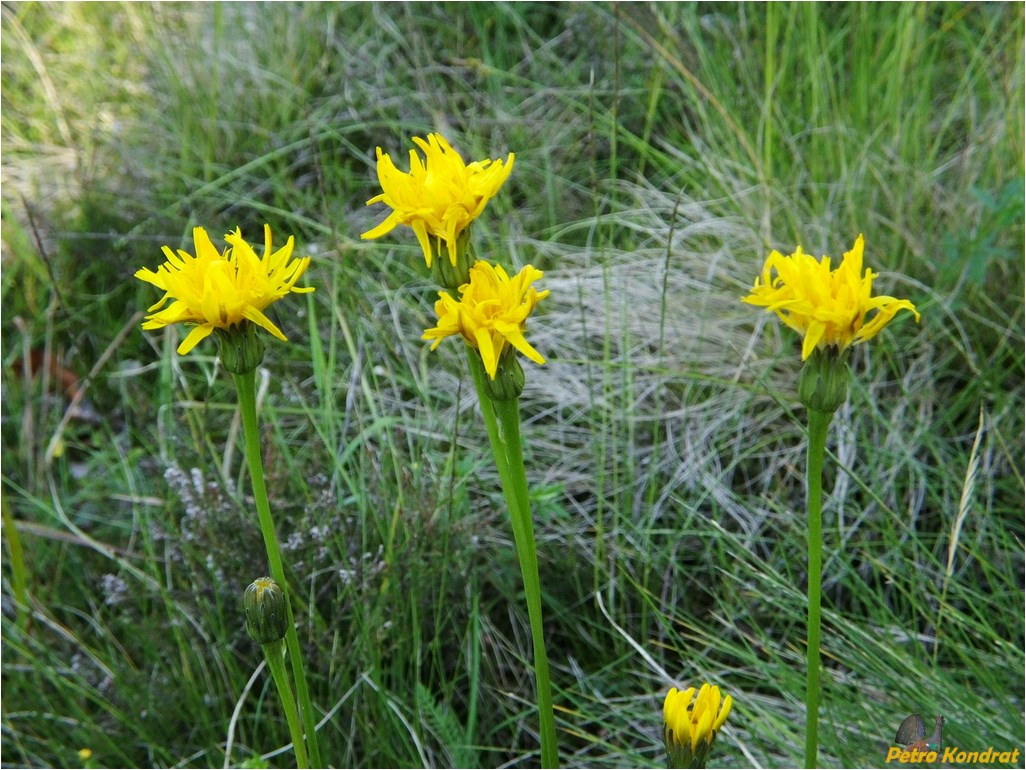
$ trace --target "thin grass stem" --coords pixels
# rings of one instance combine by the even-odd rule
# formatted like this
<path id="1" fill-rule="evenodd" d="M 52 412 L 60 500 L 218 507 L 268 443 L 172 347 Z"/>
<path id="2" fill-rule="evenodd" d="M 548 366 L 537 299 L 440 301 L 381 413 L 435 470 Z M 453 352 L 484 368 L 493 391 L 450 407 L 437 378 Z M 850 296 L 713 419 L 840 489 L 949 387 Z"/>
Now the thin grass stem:
<path id="1" fill-rule="evenodd" d="M 4 535 L 8 545 L 12 590 L 17 605 L 16 622 L 21 632 L 26 632 L 31 611 L 28 596 L 28 573 L 26 568 L 21 540 L 11 512 L 6 494 L 0 493 L 0 509 L 2 513 Z"/>

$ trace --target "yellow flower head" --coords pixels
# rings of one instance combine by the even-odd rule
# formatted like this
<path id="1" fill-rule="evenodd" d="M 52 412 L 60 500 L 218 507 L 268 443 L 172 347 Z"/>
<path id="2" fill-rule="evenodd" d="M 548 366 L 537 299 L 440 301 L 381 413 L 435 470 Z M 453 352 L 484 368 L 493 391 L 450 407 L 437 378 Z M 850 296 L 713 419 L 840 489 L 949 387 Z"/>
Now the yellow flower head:
<path id="1" fill-rule="evenodd" d="M 441 241 L 446 244 L 450 261 L 454 267 L 457 261 L 456 246 L 457 237 L 482 211 L 506 180 L 511 172 L 515 156 L 510 152 L 505 164 L 500 160 L 484 160 L 466 164 L 440 134 L 428 134 L 427 141 L 415 136 L 412 141 L 424 152 L 424 160 L 411 148 L 409 174 L 399 171 L 388 154 L 377 148 L 377 171 L 382 193 L 370 199 L 366 205 L 382 202 L 394 209 L 380 225 L 360 235 L 365 239 L 374 239 L 386 234 L 400 223 L 413 228 L 423 250 L 427 265 L 431 267 L 433 254 L 441 251 Z M 438 239 L 433 253 L 431 238 Z"/>
<path id="2" fill-rule="evenodd" d="M 667 693 L 664 703 L 665 738 L 669 754 L 683 754 L 688 757 L 700 757 L 703 767 L 705 753 L 712 744 L 718 731 L 724 724 L 732 708 L 732 697 L 728 695 L 722 699 L 719 688 L 705 683 L 697 693 L 694 687 L 681 691 L 674 687 Z M 675 766 L 694 766 L 689 763 Z"/>
<path id="3" fill-rule="evenodd" d="M 536 363 L 544 364 L 545 360 L 526 340 L 523 334 L 527 318 L 539 302 L 550 294 L 549 290 L 539 292 L 531 285 L 544 274 L 529 264 L 511 279 L 501 266 L 479 261 L 470 269 L 470 281 L 459 288 L 461 296 L 459 302 L 446 292 L 440 292 L 435 307 L 438 318 L 438 326 L 424 331 L 423 340 L 434 340 L 432 351 L 447 336 L 461 334 L 468 344 L 480 351 L 483 364 L 491 379 L 495 379 L 499 360 L 508 344 Z"/>
<path id="4" fill-rule="evenodd" d="M 291 292 L 302 293 L 312 292 L 314 288 L 299 288 L 294 285 L 309 265 L 310 257 L 290 260 L 295 240 L 290 236 L 285 246 L 273 252 L 270 226 L 264 225 L 265 240 L 263 257 L 259 257 L 243 239 L 239 228 L 224 237 L 229 246 L 220 254 L 202 227 L 194 228 L 195 257 L 181 249 L 175 255 L 167 245 L 161 248 L 168 261 L 153 271 L 143 267 L 134 276 L 165 291 L 164 296 L 151 308 L 142 329 L 154 329 L 177 323 L 196 324 L 178 347 L 178 353 L 184 355 L 216 329 L 225 329 L 249 320 L 284 342 L 287 337 L 262 313 L 268 306 Z M 170 306 L 155 313 L 170 299 L 174 300 Z"/>
<path id="5" fill-rule="evenodd" d="M 872 282 L 877 275 L 867 268 L 863 274 L 863 237 L 860 233 L 851 251 L 845 253 L 840 265 L 832 271 L 830 258 L 825 256 L 820 261 L 804 253 L 799 245 L 794 255 L 785 256 L 774 250 L 767 258 L 760 278 L 756 279 L 753 289 L 742 301 L 775 312 L 785 324 L 803 336 L 802 360 L 806 360 L 816 347 L 836 346 L 840 352 L 853 344 L 863 342 L 877 335 L 901 309 L 914 312 L 917 323 L 921 317 L 911 302 L 888 296 L 872 296 Z M 867 320 L 867 314 L 872 311 L 876 313 Z"/>

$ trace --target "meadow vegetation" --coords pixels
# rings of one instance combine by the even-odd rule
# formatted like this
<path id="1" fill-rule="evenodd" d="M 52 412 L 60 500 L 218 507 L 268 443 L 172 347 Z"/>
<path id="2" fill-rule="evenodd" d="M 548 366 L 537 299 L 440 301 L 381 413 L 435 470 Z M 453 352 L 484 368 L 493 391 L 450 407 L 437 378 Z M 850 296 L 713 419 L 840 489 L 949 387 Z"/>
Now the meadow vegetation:
<path id="1" fill-rule="evenodd" d="M 284 717 L 240 610 L 243 588 L 266 570 L 242 452 L 234 392 L 209 345 L 179 359 L 177 330 L 142 333 L 139 314 L 158 297 L 132 273 L 161 263 L 160 245 L 185 246 L 196 224 L 216 236 L 238 226 L 252 243 L 266 221 L 314 259 L 305 280 L 317 288 L 274 316 L 290 343 L 271 342 L 258 381 L 268 488 L 298 595 L 295 600 L 324 755 L 335 767 L 534 766 L 538 760 L 529 632 L 510 527 L 459 345 L 421 342 L 437 294 L 409 231 L 368 242 L 358 236 L 378 223 L 375 146 L 402 161 L 413 137 L 438 130 L 469 160 L 517 155 L 512 176 L 473 229 L 479 256 L 539 267 L 551 293 L 531 321 L 531 342 L 549 362 L 529 367 L 521 401 L 562 762 L 566 766 L 639 767 L 663 763 L 661 699 L 670 685 L 715 682 L 735 700 L 710 765 L 785 767 L 802 761 L 805 645 L 804 416 L 794 397 L 800 342 L 770 316 L 740 302 L 771 248 L 840 256 L 862 232 L 879 291 L 915 301 L 923 322 L 903 318 L 853 355 L 854 387 L 831 429 L 825 485 L 821 762 L 828 766 L 878 766 L 906 714 L 946 715 L 944 742 L 968 751 L 1022 747 L 1024 656 L 1023 8 L 1021 4 L 552 4 L 544 3 L 106 4 L 21 2 L 2 6 L 3 764 L 65 766 L 130 767 L 280 766 L 292 760 Z"/>

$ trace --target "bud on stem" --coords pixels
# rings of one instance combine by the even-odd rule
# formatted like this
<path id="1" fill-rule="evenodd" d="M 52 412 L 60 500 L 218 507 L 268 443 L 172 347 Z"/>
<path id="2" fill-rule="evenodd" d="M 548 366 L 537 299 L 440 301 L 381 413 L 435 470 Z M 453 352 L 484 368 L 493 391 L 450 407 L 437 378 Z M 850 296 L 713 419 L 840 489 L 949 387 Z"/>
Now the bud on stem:
<path id="1" fill-rule="evenodd" d="M 284 593 L 276 581 L 269 577 L 260 577 L 246 588 L 244 595 L 244 607 L 247 631 L 256 642 L 262 645 L 267 645 L 284 640 L 287 628 L 287 613 Z"/>

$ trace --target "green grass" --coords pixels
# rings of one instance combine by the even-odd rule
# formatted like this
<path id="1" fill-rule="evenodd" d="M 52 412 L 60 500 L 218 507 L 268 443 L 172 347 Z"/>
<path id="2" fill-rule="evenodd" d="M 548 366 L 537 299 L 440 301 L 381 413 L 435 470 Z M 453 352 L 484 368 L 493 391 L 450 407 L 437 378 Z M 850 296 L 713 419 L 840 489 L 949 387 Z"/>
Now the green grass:
<path id="1" fill-rule="evenodd" d="M 283 713 L 242 622 L 241 590 L 264 569 L 231 386 L 207 345 L 179 359 L 175 333 L 141 333 L 136 314 L 157 298 L 132 272 L 160 262 L 160 245 L 182 246 L 192 226 L 295 234 L 317 291 L 276 314 L 291 343 L 269 345 L 261 398 L 268 488 L 294 578 L 314 702 L 325 716 L 321 750 L 334 767 L 537 765 L 528 625 L 510 526 L 457 344 L 429 353 L 419 334 L 431 323 L 434 289 L 409 231 L 366 243 L 358 235 L 376 223 L 374 146 L 404 156 L 411 136 L 441 130 L 467 158 L 517 156 L 513 175 L 474 228 L 479 255 L 542 268 L 551 291 L 529 333 L 550 363 L 528 369 L 524 424 L 563 763 L 603 768 L 661 765 L 661 697 L 670 684 L 715 681 L 737 704 L 711 758 L 712 766 L 792 766 L 801 761 L 804 730 L 804 416 L 794 398 L 799 349 L 792 333 L 739 301 L 770 248 L 839 255 L 863 232 L 880 291 L 914 300 L 924 319 L 899 321 L 853 357 L 858 380 L 831 429 L 824 491 L 824 682 L 820 759 L 825 766 L 877 766 L 906 714 L 946 715 L 945 742 L 967 750 L 1023 748 L 1023 174 L 1023 7 L 1011 4 L 432 4 L 12 4 L 3 6 L 3 596 L 2 762 L 9 765 L 74 766 L 83 747 L 92 766 L 282 766 L 292 760 Z M 48 368 L 29 372 L 32 351 L 76 374 L 88 389 L 71 417 Z"/>

